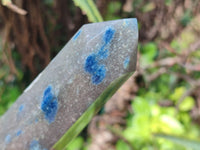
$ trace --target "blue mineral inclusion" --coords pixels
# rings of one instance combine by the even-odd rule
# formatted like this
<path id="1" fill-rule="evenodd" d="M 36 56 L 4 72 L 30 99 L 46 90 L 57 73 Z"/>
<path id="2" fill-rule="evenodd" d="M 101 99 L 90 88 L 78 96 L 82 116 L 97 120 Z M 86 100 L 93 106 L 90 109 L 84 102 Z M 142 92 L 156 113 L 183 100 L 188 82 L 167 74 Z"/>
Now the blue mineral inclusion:
<path id="1" fill-rule="evenodd" d="M 57 113 L 58 107 L 58 102 L 57 98 L 52 92 L 52 86 L 48 86 L 45 90 L 43 96 L 43 101 L 41 103 L 41 109 L 44 114 L 46 120 L 50 123 L 52 123 L 55 119 Z"/>
<path id="2" fill-rule="evenodd" d="M 29 150 L 48 150 L 46 148 L 42 148 L 42 147 L 37 140 L 32 140 L 30 144 L 29 145 Z"/>
<path id="3" fill-rule="evenodd" d="M 29 150 L 40 150 L 41 149 L 38 141 L 37 140 L 33 140 L 33 142 L 32 140 L 29 146 Z"/>
<path id="4" fill-rule="evenodd" d="M 11 142 L 11 135 L 9 133 L 5 138 L 5 143 L 8 144 Z"/>
<path id="5" fill-rule="evenodd" d="M 39 119 L 37 117 L 35 120 L 35 123 L 38 123 Z"/>
<path id="6" fill-rule="evenodd" d="M 94 74 L 92 77 L 92 83 L 98 84 L 101 83 L 104 78 L 105 78 L 106 74 L 106 69 L 104 65 L 99 65 Z"/>
<path id="7" fill-rule="evenodd" d="M 114 35 L 115 32 L 116 31 L 111 28 L 108 28 L 105 33 L 103 38 L 106 45 L 107 44 L 112 40 L 112 39 Z"/>
<path id="8" fill-rule="evenodd" d="M 89 73 L 91 75 L 91 79 L 92 83 L 97 85 L 101 83 L 106 76 L 106 66 L 102 64 L 103 63 L 99 61 L 101 60 L 105 60 L 109 55 L 109 53 L 108 49 L 105 48 L 111 41 L 113 38 L 115 31 L 114 29 L 110 27 L 105 32 L 103 36 L 103 43 L 100 49 L 97 53 L 93 53 L 89 55 L 86 59 L 84 67 L 85 71 Z"/>
<path id="9" fill-rule="evenodd" d="M 24 105 L 22 103 L 19 107 L 19 112 L 22 112 L 24 108 Z"/>
<path id="10" fill-rule="evenodd" d="M 93 73 L 96 71 L 99 65 L 98 64 L 98 60 L 97 62 L 96 55 L 94 54 L 92 54 L 88 56 L 86 60 L 85 66 L 85 70 L 90 73 L 92 74 Z"/>
<path id="11" fill-rule="evenodd" d="M 126 57 L 126 59 L 124 61 L 123 65 L 124 69 L 127 69 L 128 66 L 130 61 L 130 57 Z"/>
<path id="12" fill-rule="evenodd" d="M 76 40 L 79 36 L 81 34 L 81 30 L 80 30 L 74 35 L 73 40 Z"/>
<path id="13" fill-rule="evenodd" d="M 20 136 L 22 134 L 22 130 L 18 130 L 16 134 L 16 136 Z"/>

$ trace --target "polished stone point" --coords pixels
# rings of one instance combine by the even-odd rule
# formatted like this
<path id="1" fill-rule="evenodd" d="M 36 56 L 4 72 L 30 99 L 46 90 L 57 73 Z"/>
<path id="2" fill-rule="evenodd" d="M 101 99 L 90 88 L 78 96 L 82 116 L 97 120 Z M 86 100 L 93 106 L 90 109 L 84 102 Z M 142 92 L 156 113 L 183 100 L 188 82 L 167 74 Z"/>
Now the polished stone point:
<path id="1" fill-rule="evenodd" d="M 98 23 L 94 23 L 83 25 L 72 38 L 51 62 L 24 91 L 22 95 L 17 100 L 13 105 L 0 119 L 0 150 L 43 150 L 54 149 L 56 150 L 63 149 L 65 145 L 85 127 L 89 121 L 99 110 L 103 105 L 130 76 L 135 71 L 137 58 L 138 29 L 137 24 L 137 20 L 132 18 L 128 19 L 123 19 Z"/>

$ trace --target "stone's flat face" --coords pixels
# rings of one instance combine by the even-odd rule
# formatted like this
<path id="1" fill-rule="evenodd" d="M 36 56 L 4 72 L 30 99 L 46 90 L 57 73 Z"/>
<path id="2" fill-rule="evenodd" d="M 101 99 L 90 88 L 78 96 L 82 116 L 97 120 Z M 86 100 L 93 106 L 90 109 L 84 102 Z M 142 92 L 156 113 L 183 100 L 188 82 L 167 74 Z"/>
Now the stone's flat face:
<path id="1" fill-rule="evenodd" d="M 0 118 L 0 146 L 2 150 L 14 150 L 18 149 L 23 150 L 31 149 L 45 150 L 50 149 L 70 128 L 112 82 L 123 75 L 128 74 L 134 71 L 136 66 L 138 34 L 137 21 L 136 19 L 121 19 L 123 20 L 118 20 L 84 25 L 72 38 L 60 52 L 43 71 L 38 76 L 30 85 L 18 99 L 14 105 Z"/>
<path id="2" fill-rule="evenodd" d="M 86 72 L 90 73 L 91 75 L 91 79 L 92 83 L 97 85 L 101 83 L 104 79 L 106 76 L 106 74 L 107 70 L 105 65 L 103 65 L 103 60 L 106 61 L 106 60 L 109 55 L 109 44 L 113 38 L 114 34 L 115 34 L 115 30 L 110 27 L 105 31 L 105 32 L 102 37 L 102 42 L 101 47 L 97 49 L 97 52 L 94 52 L 89 55 L 86 59 L 85 61 L 85 65 L 84 67 Z"/>

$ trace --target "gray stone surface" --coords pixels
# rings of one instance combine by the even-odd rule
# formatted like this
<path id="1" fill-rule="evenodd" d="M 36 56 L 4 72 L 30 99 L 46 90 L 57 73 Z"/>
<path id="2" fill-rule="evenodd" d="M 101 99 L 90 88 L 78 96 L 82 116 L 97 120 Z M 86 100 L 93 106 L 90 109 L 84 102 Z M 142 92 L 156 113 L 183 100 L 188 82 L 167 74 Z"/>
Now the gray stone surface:
<path id="1" fill-rule="evenodd" d="M 50 149 L 63 135 L 111 83 L 116 79 L 123 75 L 134 71 L 136 66 L 138 34 L 137 21 L 136 19 L 120 19 L 122 20 L 111 21 L 99 23 L 95 23 L 84 25 L 74 36 L 51 62 L 25 90 L 10 109 L 0 118 L 0 146 L 1 150 L 36 150 L 34 149 L 41 150 Z"/>

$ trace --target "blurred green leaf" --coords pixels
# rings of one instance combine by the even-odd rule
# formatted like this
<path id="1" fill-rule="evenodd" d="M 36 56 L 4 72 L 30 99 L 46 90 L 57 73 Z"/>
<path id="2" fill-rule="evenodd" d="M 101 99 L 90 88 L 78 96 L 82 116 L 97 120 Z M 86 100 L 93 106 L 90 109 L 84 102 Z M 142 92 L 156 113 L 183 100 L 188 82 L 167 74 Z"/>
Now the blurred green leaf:
<path id="1" fill-rule="evenodd" d="M 155 43 L 151 42 L 149 43 L 148 43 L 144 45 L 142 45 L 141 50 L 142 54 L 149 55 L 150 58 L 154 58 L 156 56 L 157 50 L 157 45 Z"/>
<path id="2" fill-rule="evenodd" d="M 66 150 L 81 150 L 83 146 L 84 142 L 83 138 L 79 136 L 80 137 L 75 138 L 68 146 Z"/>
<path id="3" fill-rule="evenodd" d="M 154 2 L 150 2 L 146 4 L 142 7 L 142 12 L 146 13 L 151 11 L 155 9 L 156 6 Z"/>
<path id="4" fill-rule="evenodd" d="M 110 3 L 109 1 L 108 7 L 108 11 L 106 15 L 105 20 L 112 20 L 119 19 L 122 18 L 118 15 L 117 14 L 117 13 L 120 9 L 122 6 L 122 4 L 120 2 L 116 1 L 111 1 Z"/>
<path id="5" fill-rule="evenodd" d="M 172 4 L 173 0 L 165 0 L 165 5 L 170 6 Z"/>
<path id="6" fill-rule="evenodd" d="M 135 97 L 134 102 L 132 105 L 133 109 L 133 110 L 136 114 L 140 114 L 140 115 L 144 114 L 148 114 L 146 115 L 150 114 L 150 108 L 149 104 L 144 98 L 140 97 Z"/>
<path id="7" fill-rule="evenodd" d="M 183 26 L 187 26 L 190 22 L 192 20 L 192 16 L 190 11 L 188 10 L 187 10 L 182 17 L 180 21 Z"/>
<path id="8" fill-rule="evenodd" d="M 183 133 L 184 129 L 181 123 L 175 118 L 169 115 L 166 115 L 164 114 L 160 116 L 160 120 L 163 126 L 164 128 L 165 126 L 165 129 L 163 128 L 166 133 L 172 133 L 179 134 Z"/>
<path id="9" fill-rule="evenodd" d="M 119 140 L 118 141 L 116 145 L 116 150 L 131 150 L 130 147 L 126 144 L 128 143 L 123 142 L 125 141 Z"/>
<path id="10" fill-rule="evenodd" d="M 179 105 L 179 110 L 184 111 L 188 111 L 192 109 L 194 107 L 195 103 L 194 99 L 191 97 L 189 96 L 185 98 Z"/>
<path id="11" fill-rule="evenodd" d="M 3 99 L 6 101 L 12 101 L 12 102 L 16 100 L 16 99 L 20 94 L 21 93 L 18 87 L 14 87 L 10 86 L 12 87 L 8 86 L 6 90 L 2 96 L 2 100 Z"/>
<path id="12" fill-rule="evenodd" d="M 76 6 L 80 7 L 83 12 L 86 13 L 87 17 L 88 16 L 89 21 L 94 22 L 102 22 L 103 20 L 103 19 L 96 6 L 93 1 L 94 0 L 73 0 Z"/>
<path id="13" fill-rule="evenodd" d="M 144 45 L 141 46 L 141 53 L 142 53 L 140 61 L 142 66 L 146 66 L 152 63 L 154 59 L 157 54 L 157 45 L 155 43 L 149 42 L 151 43 L 148 43 Z"/>
<path id="14" fill-rule="evenodd" d="M 185 87 L 178 87 L 173 91 L 175 92 L 170 95 L 170 99 L 174 101 L 175 102 L 177 102 L 179 100 L 186 90 Z"/>
<path id="15" fill-rule="evenodd" d="M 187 139 L 180 137 L 179 137 L 172 135 L 159 134 L 155 134 L 155 136 L 159 138 L 163 138 L 171 141 L 177 144 L 179 144 L 190 149 L 197 150 L 199 150 L 200 146 L 200 141 Z"/>

